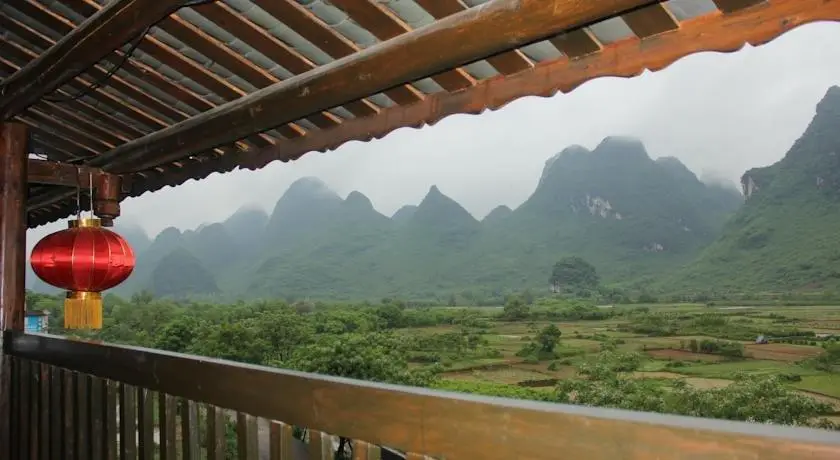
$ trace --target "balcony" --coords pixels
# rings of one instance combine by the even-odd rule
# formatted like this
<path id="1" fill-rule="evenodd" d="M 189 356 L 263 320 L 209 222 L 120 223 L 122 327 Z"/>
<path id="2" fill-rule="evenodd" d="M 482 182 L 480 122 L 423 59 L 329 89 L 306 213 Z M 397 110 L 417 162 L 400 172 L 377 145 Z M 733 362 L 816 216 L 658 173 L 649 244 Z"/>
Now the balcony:
<path id="1" fill-rule="evenodd" d="M 11 368 L 11 458 L 119 459 L 333 459 L 341 436 L 352 448 L 352 459 L 611 459 L 840 459 L 840 435 L 825 431 L 473 396 L 315 375 L 141 348 L 69 340 L 60 337 L 12 332 L 5 335 L 3 347 Z"/>

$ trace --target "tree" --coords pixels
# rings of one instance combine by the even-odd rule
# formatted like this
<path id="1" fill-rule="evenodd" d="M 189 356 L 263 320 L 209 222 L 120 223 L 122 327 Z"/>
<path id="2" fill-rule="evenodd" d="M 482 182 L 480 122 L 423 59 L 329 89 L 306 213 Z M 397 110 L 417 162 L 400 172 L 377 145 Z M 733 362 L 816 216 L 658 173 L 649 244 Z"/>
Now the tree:
<path id="1" fill-rule="evenodd" d="M 596 289 L 599 284 L 599 279 L 595 267 L 580 257 L 574 256 L 563 258 L 554 265 L 549 281 L 554 291 L 559 293 L 561 290 L 578 289 Z"/>
<path id="2" fill-rule="evenodd" d="M 559 341 L 562 332 L 552 323 L 541 330 L 537 336 L 537 340 L 540 345 L 542 352 L 553 353 L 554 350 Z"/>
<path id="3" fill-rule="evenodd" d="M 504 306 L 502 315 L 503 319 L 511 321 L 517 321 L 525 319 L 528 317 L 530 310 L 528 306 L 518 297 L 511 297 Z"/>

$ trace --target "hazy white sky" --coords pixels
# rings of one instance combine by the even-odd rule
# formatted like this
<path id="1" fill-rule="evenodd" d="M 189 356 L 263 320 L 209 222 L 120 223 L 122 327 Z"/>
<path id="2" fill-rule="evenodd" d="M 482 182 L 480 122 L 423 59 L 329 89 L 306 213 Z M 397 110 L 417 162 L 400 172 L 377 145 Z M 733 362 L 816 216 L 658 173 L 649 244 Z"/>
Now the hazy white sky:
<path id="1" fill-rule="evenodd" d="M 121 222 L 140 224 L 152 237 L 169 225 L 188 230 L 203 223 L 223 220 L 242 206 L 255 205 L 270 211 L 289 185 L 303 176 L 317 176 L 343 196 L 356 189 L 368 196 L 379 211 L 389 216 L 402 205 L 419 203 L 432 184 L 480 218 L 500 203 L 516 208 L 534 189 L 545 161 L 571 143 L 593 148 L 605 135 L 628 135 L 642 138 L 652 157 L 676 156 L 698 175 L 713 174 L 736 181 L 746 169 L 775 163 L 808 125 L 816 104 L 831 85 L 840 85 L 840 26 L 822 23 L 801 27 L 767 45 L 730 54 L 707 53 L 690 56 L 663 71 L 630 79 L 608 78 L 591 81 L 569 94 L 560 94 L 552 98 L 524 98 L 497 111 L 475 116 L 451 116 L 434 126 L 417 130 L 406 128 L 369 143 L 353 142 L 327 154 L 311 153 L 294 163 L 274 163 L 259 171 L 237 171 L 166 189 L 123 202 Z M 29 247 L 42 236 L 65 226 L 60 223 L 29 231 Z"/>

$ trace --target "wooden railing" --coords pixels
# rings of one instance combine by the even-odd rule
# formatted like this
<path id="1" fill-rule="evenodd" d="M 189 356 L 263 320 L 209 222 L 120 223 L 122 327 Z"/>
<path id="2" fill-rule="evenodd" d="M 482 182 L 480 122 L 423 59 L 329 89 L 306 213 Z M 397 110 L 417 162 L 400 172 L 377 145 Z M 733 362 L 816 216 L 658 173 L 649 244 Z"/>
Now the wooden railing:
<path id="1" fill-rule="evenodd" d="M 260 459 L 260 443 L 271 459 L 333 459 L 338 436 L 351 440 L 353 459 L 395 458 L 394 450 L 385 450 L 381 445 L 400 450 L 406 458 L 477 459 L 766 459 L 840 459 L 840 436 L 835 432 L 483 397 L 328 377 L 147 349 L 68 340 L 52 336 L 11 333 L 4 338 L 4 350 L 13 365 L 12 458 L 107 459 L 224 458 L 233 434 L 226 435 L 226 425 L 235 426 L 235 455 L 242 459 Z M 292 436 L 299 428 L 308 428 L 305 436 Z"/>

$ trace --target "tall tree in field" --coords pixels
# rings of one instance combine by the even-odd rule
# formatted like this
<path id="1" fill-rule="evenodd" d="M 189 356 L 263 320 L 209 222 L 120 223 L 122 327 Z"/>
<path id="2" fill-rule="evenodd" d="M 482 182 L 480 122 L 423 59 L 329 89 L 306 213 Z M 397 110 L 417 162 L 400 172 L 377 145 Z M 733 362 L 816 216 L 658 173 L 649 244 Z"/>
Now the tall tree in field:
<path id="1" fill-rule="evenodd" d="M 598 287 L 599 283 L 599 278 L 597 273 L 595 267 L 580 257 L 573 256 L 563 258 L 554 265 L 549 281 L 554 292 L 559 292 L 566 289 L 594 289 Z"/>
<path id="2" fill-rule="evenodd" d="M 537 336 L 537 340 L 539 343 L 542 351 L 548 353 L 552 353 L 559 341 L 562 332 L 552 323 L 541 330 Z"/>

